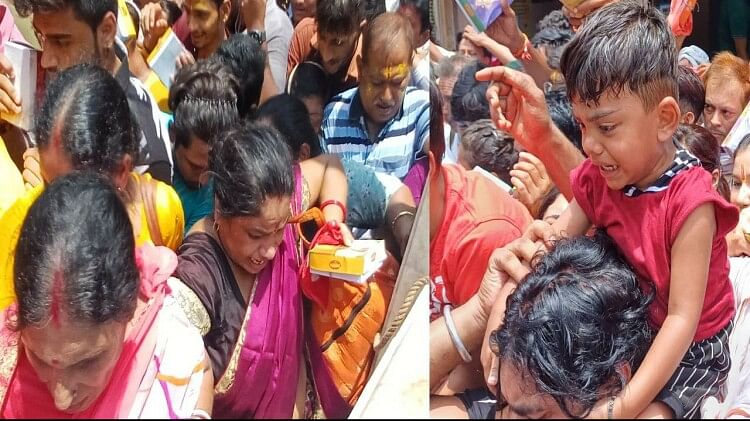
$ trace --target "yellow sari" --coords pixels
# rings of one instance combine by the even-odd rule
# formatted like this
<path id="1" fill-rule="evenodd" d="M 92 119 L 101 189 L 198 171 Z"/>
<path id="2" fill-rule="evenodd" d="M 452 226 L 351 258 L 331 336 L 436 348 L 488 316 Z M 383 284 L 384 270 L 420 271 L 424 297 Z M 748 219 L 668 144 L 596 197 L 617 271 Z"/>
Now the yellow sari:
<path id="1" fill-rule="evenodd" d="M 24 194 L 25 189 L 21 173 L 12 160 L 6 148 L 4 140 L 0 137 L 0 180 L 2 180 L 2 188 L 0 188 L 0 216 L 21 196 Z"/>
<path id="2" fill-rule="evenodd" d="M 141 175 L 133 173 L 127 189 L 130 197 L 134 198 L 128 208 L 134 229 L 136 247 L 147 243 L 154 244 L 158 242 L 174 251 L 182 244 L 184 225 L 184 214 L 180 200 L 173 188 L 165 183 L 153 180 L 149 174 Z M 0 271 L 0 312 L 15 300 L 15 294 L 13 282 L 13 268 L 16 245 L 20 236 L 22 226 L 29 209 L 43 191 L 43 184 L 28 191 L 14 202 L 12 206 L 0 217 Z M 149 226 L 146 204 L 136 193 L 137 186 L 145 183 L 152 183 L 153 187 L 151 201 L 156 212 L 161 239 L 155 242 Z"/>

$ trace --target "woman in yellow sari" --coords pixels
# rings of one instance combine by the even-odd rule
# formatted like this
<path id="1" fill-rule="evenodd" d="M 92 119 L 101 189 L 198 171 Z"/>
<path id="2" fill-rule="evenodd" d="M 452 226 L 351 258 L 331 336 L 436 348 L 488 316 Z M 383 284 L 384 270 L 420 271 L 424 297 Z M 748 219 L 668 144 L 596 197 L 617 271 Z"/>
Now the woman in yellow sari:
<path id="1" fill-rule="evenodd" d="M 152 179 L 149 175 L 139 175 L 132 172 L 138 153 L 139 131 L 130 111 L 125 94 L 111 75 L 94 65 L 79 65 L 61 72 L 48 86 L 46 96 L 37 118 L 35 131 L 38 147 L 40 176 L 47 184 L 60 176 L 79 170 L 93 170 L 105 175 L 113 183 L 124 202 L 129 213 L 137 245 L 152 244 L 166 246 L 174 250 L 181 245 L 184 227 L 184 218 L 181 204 L 175 192 L 170 186 Z M 12 205 L 0 218 L 0 311 L 15 299 L 12 283 L 14 254 L 23 221 L 30 207 L 41 194 L 44 186 L 40 184 L 27 192 Z"/>

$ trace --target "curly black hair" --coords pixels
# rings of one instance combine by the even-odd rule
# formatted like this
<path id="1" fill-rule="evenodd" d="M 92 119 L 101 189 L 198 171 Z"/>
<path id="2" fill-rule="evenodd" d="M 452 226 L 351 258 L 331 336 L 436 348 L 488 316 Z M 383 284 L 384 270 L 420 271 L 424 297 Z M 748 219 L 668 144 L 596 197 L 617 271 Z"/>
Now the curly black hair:
<path id="1" fill-rule="evenodd" d="M 549 253 L 536 259 L 532 271 L 508 299 L 503 326 L 493 334 L 493 339 L 499 346 L 499 355 L 503 363 L 510 363 L 522 373 L 528 373 L 540 393 L 552 396 L 566 415 L 574 418 L 587 416 L 596 402 L 606 396 L 616 394 L 626 385 L 626 380 L 618 370 L 625 362 L 635 371 L 641 363 L 650 345 L 653 333 L 648 323 L 648 308 L 654 296 L 641 291 L 637 275 L 620 254 L 612 240 L 600 231 L 593 237 L 578 237 L 559 241 Z"/>

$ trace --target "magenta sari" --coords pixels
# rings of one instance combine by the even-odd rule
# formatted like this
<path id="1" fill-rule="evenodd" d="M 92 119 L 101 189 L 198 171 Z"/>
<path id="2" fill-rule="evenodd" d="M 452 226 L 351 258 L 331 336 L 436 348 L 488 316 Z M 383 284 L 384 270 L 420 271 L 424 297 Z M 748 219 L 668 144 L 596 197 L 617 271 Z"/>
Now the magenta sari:
<path id="1" fill-rule="evenodd" d="M 217 418 L 232 417 L 275 418 L 292 418 L 303 355 L 309 355 L 312 371 L 307 376 L 313 380 L 323 409 L 327 417 L 345 417 L 351 410 L 338 393 L 331 379 L 317 343 L 312 339 L 311 330 L 305 328 L 303 317 L 303 303 L 298 272 L 299 264 L 296 246 L 296 235 L 292 225 L 286 225 L 283 240 L 273 261 L 259 274 L 255 291 L 251 300 L 243 327 L 244 339 L 232 385 L 226 392 L 215 394 L 213 417 Z M 302 181 L 299 166 L 295 166 L 295 192 L 292 202 L 293 210 L 296 214 L 301 209 L 302 199 L 301 187 Z"/>

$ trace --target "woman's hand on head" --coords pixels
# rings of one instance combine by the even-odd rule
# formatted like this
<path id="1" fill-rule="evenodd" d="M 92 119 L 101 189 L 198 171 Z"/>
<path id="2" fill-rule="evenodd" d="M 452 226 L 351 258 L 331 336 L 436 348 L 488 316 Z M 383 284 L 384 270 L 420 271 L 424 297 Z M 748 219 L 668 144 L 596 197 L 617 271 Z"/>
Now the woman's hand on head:
<path id="1" fill-rule="evenodd" d="M 515 288 L 531 272 L 531 263 L 534 258 L 543 248 L 526 238 L 521 237 L 501 248 L 495 250 L 490 258 L 488 267 L 480 286 L 478 296 L 483 314 L 487 321 L 480 353 L 480 360 L 482 364 L 484 377 L 490 389 L 494 391 L 497 381 L 497 374 L 499 363 L 497 355 L 490 349 L 489 340 L 491 333 L 502 325 L 507 298 Z"/>

